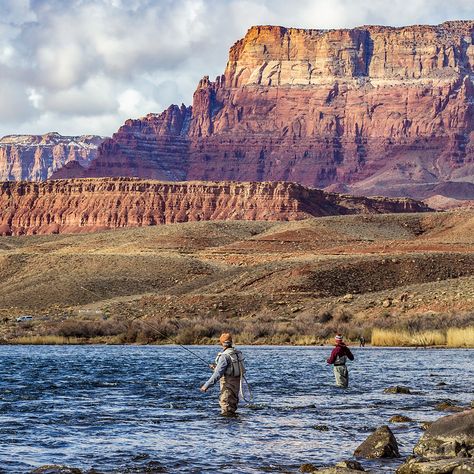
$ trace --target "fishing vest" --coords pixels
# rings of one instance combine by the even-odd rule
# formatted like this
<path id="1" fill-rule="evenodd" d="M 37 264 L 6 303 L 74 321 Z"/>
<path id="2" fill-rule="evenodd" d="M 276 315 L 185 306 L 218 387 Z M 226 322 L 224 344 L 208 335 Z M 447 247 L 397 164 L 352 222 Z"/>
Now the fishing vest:
<path id="1" fill-rule="evenodd" d="M 336 361 L 335 359 L 334 365 L 337 366 L 345 365 L 347 361 L 347 356 L 343 355 L 344 356 L 337 356 Z"/>
<path id="2" fill-rule="evenodd" d="M 220 357 L 224 357 L 227 359 L 228 363 L 224 374 L 230 376 L 239 377 L 245 375 L 244 358 L 242 352 L 231 347 L 227 349 L 223 352 L 218 354 L 216 360 L 216 365 L 218 362 Z"/>

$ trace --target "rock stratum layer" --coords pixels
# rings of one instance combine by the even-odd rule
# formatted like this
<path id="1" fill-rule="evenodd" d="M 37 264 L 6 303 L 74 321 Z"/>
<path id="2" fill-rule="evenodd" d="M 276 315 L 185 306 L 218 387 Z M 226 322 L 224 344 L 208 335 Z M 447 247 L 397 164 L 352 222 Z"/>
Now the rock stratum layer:
<path id="1" fill-rule="evenodd" d="M 63 136 L 55 132 L 42 135 L 11 135 L 0 138 L 0 181 L 17 180 L 39 181 L 46 180 L 56 171 L 68 163 L 79 166 L 79 169 L 86 168 L 92 160 L 96 157 L 98 146 L 105 138 L 93 135 L 77 136 Z"/>
<path id="2" fill-rule="evenodd" d="M 172 106 L 161 114 L 150 114 L 140 119 L 127 121 L 112 138 L 102 143 L 97 158 L 88 170 L 64 170 L 56 177 L 132 176 L 170 180 L 292 181 L 310 186 L 360 194 L 402 195 L 423 198 L 441 194 L 450 197 L 458 182 L 463 181 L 462 198 L 474 199 L 474 21 L 455 21 L 436 26 L 414 26 L 399 28 L 366 26 L 350 30 L 310 30 L 268 26 L 252 27 L 243 39 L 232 45 L 225 73 L 213 82 L 207 77 L 201 80 L 194 95 L 192 107 Z"/>
<path id="3" fill-rule="evenodd" d="M 369 198 L 335 194 L 308 188 L 293 183 L 279 182 L 275 183 L 195 182 L 169 182 L 147 181 L 129 178 L 103 179 L 83 179 L 50 181 L 41 183 L 23 182 L 0 182 L 0 235 L 44 234 L 84 232 L 123 227 L 134 227 L 192 221 L 217 220 L 260 220 L 275 221 L 300 220 L 308 217 L 364 213 L 420 212 L 430 210 L 420 202 L 409 199 Z"/>

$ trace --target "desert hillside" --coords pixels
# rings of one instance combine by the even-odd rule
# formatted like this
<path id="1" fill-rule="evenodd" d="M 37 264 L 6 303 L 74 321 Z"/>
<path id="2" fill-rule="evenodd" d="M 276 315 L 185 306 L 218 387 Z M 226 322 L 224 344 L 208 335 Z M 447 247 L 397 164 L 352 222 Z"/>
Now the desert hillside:
<path id="1" fill-rule="evenodd" d="M 151 321 L 164 335 L 173 335 L 183 342 L 205 342 L 227 327 L 235 331 L 243 342 L 314 342 L 338 329 L 353 337 L 369 333 L 373 327 L 432 328 L 472 324 L 474 309 L 474 213 L 468 210 L 455 212 L 382 215 L 361 215 L 315 218 L 292 222 L 204 222 L 175 224 L 88 234 L 11 237 L 0 239 L 0 302 L 3 337 L 12 338 L 30 334 L 54 334 L 82 337 L 97 337 L 123 342 L 164 340 L 145 323 Z M 13 318 L 22 314 L 34 314 L 33 322 L 16 323 Z"/>

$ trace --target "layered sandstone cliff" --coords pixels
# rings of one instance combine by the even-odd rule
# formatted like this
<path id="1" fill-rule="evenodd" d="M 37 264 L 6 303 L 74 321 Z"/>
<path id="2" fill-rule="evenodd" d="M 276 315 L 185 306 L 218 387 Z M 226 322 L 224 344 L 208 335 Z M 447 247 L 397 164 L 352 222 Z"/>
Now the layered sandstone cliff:
<path id="1" fill-rule="evenodd" d="M 96 157 L 98 145 L 103 141 L 103 137 L 90 135 L 80 136 L 62 136 L 54 131 L 44 135 L 11 135 L 0 138 L 0 181 L 9 180 L 19 180 L 38 181 L 45 180 L 67 163 L 75 163 L 86 168 L 92 160 Z"/>
<path id="2" fill-rule="evenodd" d="M 153 114 L 141 119 L 127 121 L 113 137 L 101 146 L 97 159 L 88 170 L 77 169 L 62 176 L 133 176 L 177 180 L 190 180 L 293 181 L 316 187 L 331 187 L 356 193 L 429 197 L 425 186 L 448 182 L 474 182 L 474 21 L 455 21 L 436 26 L 415 26 L 400 28 L 370 26 L 347 30 L 308 30 L 267 26 L 254 27 L 231 48 L 225 73 L 213 82 L 206 77 L 199 82 L 191 108 L 173 106 L 160 115 Z"/>
<path id="3" fill-rule="evenodd" d="M 82 232 L 116 228 L 144 226 L 180 222 L 210 220 L 298 220 L 313 216 L 321 216 L 366 213 L 413 212 L 430 210 L 421 203 L 410 199 L 367 198 L 336 194 L 308 188 L 293 183 L 279 182 L 274 183 L 198 182 L 164 182 L 126 178 L 55 180 L 41 183 L 23 182 L 0 182 L 0 235 L 40 234 Z"/>

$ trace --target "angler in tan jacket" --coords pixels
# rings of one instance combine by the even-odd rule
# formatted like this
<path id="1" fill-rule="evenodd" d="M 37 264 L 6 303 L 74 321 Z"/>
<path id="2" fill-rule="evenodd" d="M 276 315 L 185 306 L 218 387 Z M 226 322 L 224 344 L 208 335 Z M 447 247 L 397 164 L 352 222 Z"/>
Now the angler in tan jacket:
<path id="1" fill-rule="evenodd" d="M 210 368 L 214 370 L 213 374 L 205 384 L 201 387 L 201 391 L 205 392 L 220 379 L 220 400 L 221 414 L 225 416 L 235 416 L 239 400 L 239 395 L 241 384 L 241 377 L 243 377 L 245 370 L 243 362 L 244 360 L 242 353 L 234 348 L 231 334 L 225 333 L 221 335 L 220 340 L 223 350 L 216 356 L 215 364 L 211 364 Z"/>

